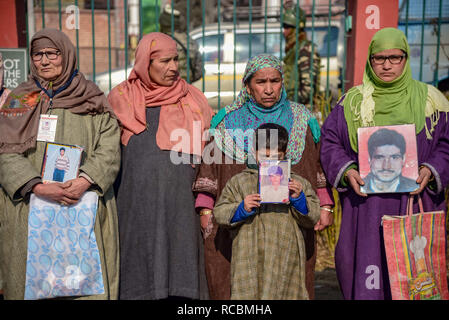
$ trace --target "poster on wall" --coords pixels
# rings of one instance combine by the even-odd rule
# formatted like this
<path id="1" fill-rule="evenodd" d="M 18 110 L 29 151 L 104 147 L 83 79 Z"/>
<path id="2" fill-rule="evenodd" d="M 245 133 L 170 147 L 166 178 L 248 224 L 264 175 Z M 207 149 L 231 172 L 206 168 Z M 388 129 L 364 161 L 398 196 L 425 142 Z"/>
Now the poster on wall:
<path id="1" fill-rule="evenodd" d="M 28 72 L 28 63 L 27 48 L 0 48 L 0 52 L 3 58 L 4 74 L 4 83 L 5 87 L 11 90 L 17 87 L 21 83 L 27 80 Z"/>

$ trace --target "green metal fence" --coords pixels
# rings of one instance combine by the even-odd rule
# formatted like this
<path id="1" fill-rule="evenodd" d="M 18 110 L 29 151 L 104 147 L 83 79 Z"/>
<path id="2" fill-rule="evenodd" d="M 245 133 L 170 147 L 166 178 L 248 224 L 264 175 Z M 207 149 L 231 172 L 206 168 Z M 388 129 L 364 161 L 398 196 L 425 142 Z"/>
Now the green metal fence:
<path id="1" fill-rule="evenodd" d="M 449 62 L 449 2 L 440 0 L 409 0 L 400 2 L 399 27 L 407 35 L 410 46 L 412 50 L 412 70 L 415 79 L 427 82 L 437 86 L 442 78 L 448 78 Z"/>
<path id="2" fill-rule="evenodd" d="M 282 27 L 285 9 L 281 2 L 293 2 L 277 0 L 236 0 L 223 2 L 219 0 L 43 0 L 28 1 L 27 24 L 27 40 L 41 28 L 50 27 L 57 28 L 67 33 L 77 48 L 78 66 L 81 72 L 94 81 L 107 93 L 116 85 L 126 79 L 132 66 L 135 49 L 139 39 L 146 33 L 160 30 L 159 19 L 167 4 L 171 5 L 171 35 L 176 32 L 175 21 L 177 9 L 186 26 L 186 32 L 197 42 L 202 58 L 203 78 L 192 83 L 204 92 L 213 106 L 219 108 L 233 100 L 241 86 L 242 66 L 252 55 L 264 52 L 276 54 L 282 59 L 285 55 L 285 41 Z M 310 92 L 309 105 L 324 116 L 341 93 L 345 92 L 346 66 L 346 42 L 349 18 L 347 11 L 348 0 L 298 0 L 300 7 L 306 12 L 307 20 L 306 26 L 308 38 L 316 44 L 311 51 L 317 50 L 321 57 L 321 87 L 315 89 L 322 98 L 321 106 L 314 106 L 314 91 Z M 412 49 L 411 62 L 415 78 L 439 86 L 449 75 L 449 2 L 440 0 L 399 0 L 399 26 L 407 35 Z M 188 41 L 186 47 L 186 80 L 190 83 L 191 47 Z M 296 71 L 295 78 L 295 100 L 298 100 L 298 75 Z M 296 10 L 297 23 L 299 18 L 299 6 Z M 293 70 L 297 70 L 297 58 Z M 310 68 L 312 83 L 314 76 Z"/>

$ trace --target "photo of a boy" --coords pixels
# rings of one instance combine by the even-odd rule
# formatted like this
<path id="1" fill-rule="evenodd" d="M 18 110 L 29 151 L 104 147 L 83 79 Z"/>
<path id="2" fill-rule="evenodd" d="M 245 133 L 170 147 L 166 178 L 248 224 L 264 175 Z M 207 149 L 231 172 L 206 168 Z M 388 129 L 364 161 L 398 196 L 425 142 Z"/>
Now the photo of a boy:
<path id="1" fill-rule="evenodd" d="M 288 197 L 289 193 L 287 182 L 288 177 L 284 173 L 284 171 L 281 166 L 277 165 L 273 165 L 267 168 L 267 176 L 262 176 L 261 182 L 266 180 L 262 178 L 268 177 L 268 183 L 261 185 L 260 190 L 261 197 L 263 202 L 274 203 L 276 202 L 281 203 L 285 203 L 289 201 Z"/>
<path id="2" fill-rule="evenodd" d="M 53 181 L 58 182 L 64 182 L 64 177 L 65 173 L 69 171 L 70 167 L 70 162 L 69 158 L 65 153 L 65 149 L 66 148 L 62 147 L 59 150 L 59 154 L 55 162 L 55 166 L 53 174 Z"/>
<path id="3" fill-rule="evenodd" d="M 231 299 L 308 299 L 305 281 L 305 260 L 306 256 L 304 239 L 299 227 L 301 225 L 309 227 L 314 225 L 320 218 L 319 200 L 308 181 L 300 176 L 292 174 L 288 183 L 289 195 L 289 203 L 271 204 L 261 204 L 261 196 L 257 193 L 259 176 L 258 169 L 248 167 L 242 172 L 232 177 L 227 183 L 214 208 L 214 217 L 219 224 L 233 229 L 231 268 Z M 288 142 L 288 133 L 285 128 L 276 124 L 268 123 L 257 128 L 255 132 L 255 146 L 256 160 L 273 159 L 284 160 L 286 154 Z M 271 146 L 270 130 L 277 130 L 277 148 L 265 147 L 260 146 Z M 259 141 L 261 131 L 265 132 L 266 141 Z"/>

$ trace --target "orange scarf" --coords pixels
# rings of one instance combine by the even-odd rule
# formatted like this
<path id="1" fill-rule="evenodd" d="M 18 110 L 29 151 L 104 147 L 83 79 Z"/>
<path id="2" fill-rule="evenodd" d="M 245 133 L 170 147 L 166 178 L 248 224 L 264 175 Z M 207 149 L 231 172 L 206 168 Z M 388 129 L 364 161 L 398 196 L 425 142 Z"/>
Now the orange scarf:
<path id="1" fill-rule="evenodd" d="M 151 80 L 149 73 L 150 60 L 155 58 L 177 53 L 176 42 L 169 36 L 162 33 L 155 32 L 144 36 L 140 41 L 136 51 L 135 64 L 128 79 L 113 89 L 107 97 L 120 123 L 122 130 L 121 139 L 123 146 L 127 144 L 132 135 L 140 133 L 145 130 L 147 121 L 146 116 L 146 107 L 161 107 L 158 130 L 156 136 L 157 145 L 162 150 L 171 150 L 200 156 L 206 142 L 202 137 L 203 133 L 208 131 L 213 113 L 206 98 L 202 92 L 179 77 L 172 86 L 168 87 L 159 85 Z"/>

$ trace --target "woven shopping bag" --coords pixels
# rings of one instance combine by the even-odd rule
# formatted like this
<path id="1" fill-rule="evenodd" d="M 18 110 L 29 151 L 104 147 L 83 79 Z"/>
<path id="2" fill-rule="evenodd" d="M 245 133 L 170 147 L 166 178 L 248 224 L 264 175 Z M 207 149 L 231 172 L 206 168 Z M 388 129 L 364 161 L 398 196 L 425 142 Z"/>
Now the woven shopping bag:
<path id="1" fill-rule="evenodd" d="M 406 216 L 383 216 L 382 221 L 385 247 L 392 298 L 396 300 L 449 300 L 446 269 L 446 242 L 445 215 L 444 211 L 424 212 L 421 198 L 418 196 L 419 213 L 413 215 L 413 203 L 414 197 L 410 196 L 408 202 Z"/>

